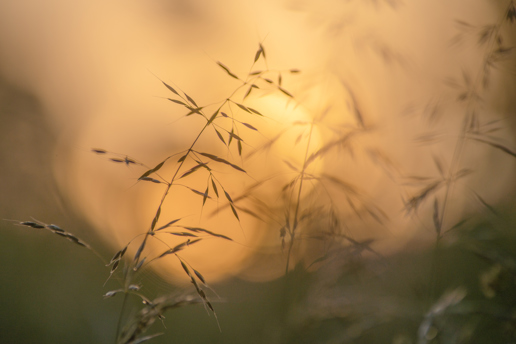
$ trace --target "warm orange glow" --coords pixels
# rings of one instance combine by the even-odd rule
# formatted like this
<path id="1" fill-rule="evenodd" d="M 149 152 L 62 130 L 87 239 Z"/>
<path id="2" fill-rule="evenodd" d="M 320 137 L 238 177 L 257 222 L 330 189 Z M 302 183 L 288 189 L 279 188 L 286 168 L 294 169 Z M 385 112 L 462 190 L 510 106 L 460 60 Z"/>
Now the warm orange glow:
<path id="1" fill-rule="evenodd" d="M 216 173 L 219 194 L 223 187 L 236 200 L 245 193 L 247 189 L 258 182 L 264 182 L 250 192 L 261 201 L 269 205 L 282 200 L 276 191 L 296 176 L 291 167 L 301 168 L 306 152 L 314 152 L 321 145 L 317 129 L 313 130 L 309 143 L 307 125 L 311 121 L 310 114 L 300 105 L 296 107 L 283 96 L 266 96 L 245 104 L 260 110 L 267 118 L 257 118 L 249 122 L 258 130 L 238 133 L 245 139 L 244 156 L 251 155 L 248 159 L 234 159 L 214 135 L 205 143 L 196 148 L 234 161 L 246 169 L 247 174 L 222 166 L 210 164 Z M 141 181 L 136 185 L 136 180 L 147 168 L 132 165 L 128 168 L 109 161 L 109 156 L 99 156 L 85 152 L 66 159 L 66 170 L 73 175 L 73 179 L 62 178 L 74 192 L 79 208 L 85 212 L 104 237 L 116 247 L 122 247 L 132 239 L 144 233 L 149 227 L 166 186 Z M 184 218 L 179 224 L 194 227 L 201 227 L 232 238 L 235 242 L 213 238 L 207 240 L 181 255 L 212 280 L 237 273 L 248 255 L 252 255 L 263 243 L 265 229 L 262 222 L 240 211 L 240 223 L 236 220 L 223 195 L 217 199 L 211 186 L 210 198 L 202 208 L 202 198 L 181 185 L 187 185 L 203 192 L 207 184 L 207 174 L 199 173 L 179 181 L 178 186 L 172 187 L 162 210 L 162 218 L 157 227 L 173 219 Z M 149 167 L 166 157 L 183 149 L 196 137 L 196 119 L 183 119 L 184 127 L 165 126 L 165 130 L 174 140 L 157 140 L 151 128 L 146 135 L 141 132 L 142 119 L 135 117 L 131 120 L 141 125 L 129 128 L 136 131 L 142 143 L 138 153 L 149 161 Z M 98 122 L 84 128 L 75 145 L 83 147 L 93 140 L 104 142 L 103 147 L 131 145 L 134 135 L 133 131 L 111 135 L 120 128 L 118 122 L 111 123 L 99 115 Z M 187 239 L 167 234 L 157 235 L 164 243 L 154 243 L 151 255 L 159 254 L 167 249 L 165 243 L 172 247 Z M 183 273 L 176 259 L 171 259 L 153 265 L 162 271 L 174 270 Z M 169 181 L 175 171 L 176 165 L 161 169 L 159 174 Z M 260 148 L 279 136 L 266 152 Z M 176 232 L 184 232 L 184 228 L 171 228 Z M 308 170 L 316 171 L 318 163 Z M 156 144 L 161 142 L 162 146 L 156 150 Z M 180 175 L 189 169 L 182 168 Z M 163 121 L 158 116 L 153 121 Z"/>
<path id="2" fill-rule="evenodd" d="M 223 194 L 217 200 L 212 189 L 204 207 L 200 196 L 184 186 L 203 192 L 209 183 L 207 171 L 183 179 L 170 189 L 157 227 L 180 217 L 183 225 L 205 228 L 233 239 L 210 238 L 179 254 L 212 281 L 234 274 L 257 280 L 275 277 L 284 272 L 288 246 L 281 252 L 279 235 L 286 212 L 291 220 L 309 207 L 336 210 L 347 235 L 357 240 L 376 239 L 375 246 L 384 253 L 400 250 L 412 240 L 425 242 L 432 234 L 433 202 L 421 203 L 418 214 L 407 214 L 406 204 L 421 188 L 420 180 L 451 178 L 440 170 L 451 166 L 465 111 L 474 107 L 457 102 L 457 92 L 444 84 L 449 78 L 475 80 L 483 55 L 475 42 L 456 52 L 448 43 L 456 31 L 455 18 L 475 22 L 497 18 L 499 9 L 490 2 L 464 0 L 444 4 L 436 1 L 409 2 L 397 9 L 360 4 L 352 1 L 292 2 L 290 8 L 274 1 L 243 1 L 121 2 L 50 0 L 43 5 L 37 1 L 0 3 L 0 73 L 39 97 L 60 138 L 56 151 L 55 174 L 65 196 L 115 251 L 148 230 L 166 186 L 137 181 L 138 176 L 167 157 L 187 149 L 207 121 L 197 116 L 184 117 L 186 109 L 165 99 L 176 96 L 163 87 L 160 78 L 195 99 L 209 114 L 241 84 L 216 65 L 220 60 L 242 79 L 251 70 L 272 69 L 273 85 L 279 84 L 277 71 L 282 71 L 282 87 L 294 96 L 294 100 L 279 89 L 265 84 L 244 101 L 241 93 L 234 99 L 261 112 L 268 118 L 261 118 L 233 106 L 231 116 L 258 129 L 254 131 L 239 124 L 244 143 L 241 157 L 233 144 L 228 151 L 212 130 L 203 135 L 195 149 L 217 155 L 247 170 L 245 174 L 223 164 L 209 163 L 217 177 L 241 209 L 238 222 Z M 500 150 L 472 143 L 458 159 L 465 170 L 474 170 L 466 183 L 456 182 L 449 193 L 454 195 L 446 222 L 449 226 L 474 208 L 464 206 L 474 197 L 469 192 L 473 185 L 487 202 L 497 203 L 513 186 L 514 165 L 502 158 Z M 504 110 L 513 106 L 510 80 L 502 73 L 493 72 L 479 113 L 484 123 L 499 119 L 503 144 L 512 145 L 512 132 L 503 121 Z M 149 255 L 156 255 L 186 239 L 164 233 L 149 246 Z M 148 167 L 111 162 L 110 155 L 95 155 L 89 150 L 95 146 L 136 159 Z M 292 266 L 303 259 L 307 265 L 318 257 L 305 242 L 292 248 Z M 177 271 L 185 279 L 177 259 L 171 257 L 152 263 L 166 277 Z M 176 156 L 159 173 L 169 182 L 177 167 Z M 262 59 L 252 66 L 258 43 L 263 43 L 267 53 L 267 64 Z M 308 176 L 299 194 L 299 183 L 284 189 L 301 171 Z M 216 119 L 226 137 L 233 126 L 229 119 Z M 357 189 L 349 192 L 335 180 L 345 181 Z M 438 140 L 429 144 L 423 138 L 438 132 Z M 304 163 L 313 153 L 319 155 L 303 170 Z M 130 248 L 132 255 L 138 247 L 137 241 Z M 293 68 L 302 70 L 300 74 L 287 72 Z M 180 173 L 194 165 L 190 160 Z M 382 211 L 369 212 L 372 204 Z M 477 162 L 490 161 L 487 167 Z M 268 150 L 265 146 L 277 138 Z M 254 211 L 264 218 L 248 214 Z"/>

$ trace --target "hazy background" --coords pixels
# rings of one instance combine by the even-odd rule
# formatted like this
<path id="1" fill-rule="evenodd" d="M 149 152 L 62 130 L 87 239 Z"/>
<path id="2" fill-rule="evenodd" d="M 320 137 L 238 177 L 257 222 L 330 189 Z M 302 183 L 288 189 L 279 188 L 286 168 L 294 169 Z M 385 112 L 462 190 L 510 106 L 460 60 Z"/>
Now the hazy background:
<path id="1" fill-rule="evenodd" d="M 428 258 L 405 248 L 406 243 L 423 247 L 432 241 L 431 205 L 418 218 L 404 216 L 403 203 L 414 191 L 398 183 L 383 169 L 365 156 L 372 151 L 385 153 L 405 175 L 438 175 L 432 155 L 451 160 L 454 136 L 461 124 L 454 114 L 463 111 L 453 103 L 457 96 L 445 83 L 447 78 L 461 79 L 466 74 L 475 75 L 484 55 L 474 38 L 452 45 L 459 19 L 481 26 L 499 21 L 503 1 L 289 1 L 159 1 L 4 1 L 0 4 L 0 218 L 8 220 L 37 220 L 58 224 L 93 245 L 107 259 L 136 234 L 145 231 L 155 211 L 160 190 L 133 185 L 143 170 L 116 165 L 90 152 L 92 146 L 127 155 L 152 166 L 171 154 L 186 148 L 199 130 L 199 122 L 178 119 L 185 112 L 162 98 L 170 96 L 160 79 L 185 91 L 200 104 L 216 103 L 229 95 L 236 85 L 215 63 L 220 60 L 239 76 L 248 72 L 259 43 L 265 45 L 269 69 L 300 69 L 303 73 L 285 78 L 285 87 L 299 99 L 303 110 L 289 112 L 292 120 L 314 117 L 330 104 L 329 124 L 351 123 L 350 93 L 360 106 L 366 122 L 377 129 L 370 136 L 356 142 L 356 159 L 338 152 L 319 163 L 318 168 L 356 183 L 389 214 L 389 223 L 379 228 L 362 225 L 352 235 L 357 238 L 380 238 L 376 247 L 399 263 L 407 253 L 414 264 L 407 268 L 408 275 Z M 1 225 L 0 341 L 8 343 L 31 342 L 111 343 L 121 300 L 102 300 L 102 294 L 118 285 L 102 287 L 108 272 L 94 255 L 61 239 L 4 221 Z M 284 270 L 285 255 L 258 254 L 263 246 L 280 244 L 277 233 L 269 234 L 252 219 L 243 219 L 243 228 L 223 217 L 217 231 L 233 237 L 240 245 L 224 245 L 216 241 L 188 257 L 205 274 L 226 301 L 216 306 L 223 333 L 201 307 L 183 308 L 166 319 L 168 339 L 178 342 L 277 342 L 296 341 L 295 335 L 288 337 L 277 328 L 286 326 L 279 319 L 290 318 L 292 333 L 305 326 L 299 314 L 317 313 L 308 294 L 323 304 L 310 289 L 324 290 L 325 279 L 315 272 L 296 271 L 292 296 L 285 298 L 283 282 L 274 279 Z M 464 188 L 475 188 L 489 204 L 506 207 L 514 192 L 514 162 L 503 152 L 476 145 L 464 157 L 464 164 L 477 171 Z M 514 148 L 515 64 L 513 58 L 494 71 L 481 111 L 484 121 L 501 120 L 498 136 L 503 144 Z M 484 213 L 482 205 L 467 197 L 455 198 L 456 218 L 466 213 Z M 285 108 L 271 97 L 255 100 L 275 120 L 284 122 Z M 149 274 L 149 294 L 173 290 L 158 275 Z M 176 262 L 160 270 L 166 279 L 185 284 Z M 420 146 L 416 138 L 430 131 L 445 137 L 434 146 Z M 272 167 L 291 147 L 276 147 L 268 161 Z M 240 178 L 231 184 L 231 191 L 238 193 L 250 182 Z M 333 332 L 338 325 L 330 324 L 329 329 L 317 326 L 315 332 Z M 424 117 L 436 103 L 435 120 Z M 515 36 L 504 31 L 508 46 Z M 255 176 L 267 175 L 267 171 L 255 171 Z M 461 257 L 455 263 L 463 269 Z"/>

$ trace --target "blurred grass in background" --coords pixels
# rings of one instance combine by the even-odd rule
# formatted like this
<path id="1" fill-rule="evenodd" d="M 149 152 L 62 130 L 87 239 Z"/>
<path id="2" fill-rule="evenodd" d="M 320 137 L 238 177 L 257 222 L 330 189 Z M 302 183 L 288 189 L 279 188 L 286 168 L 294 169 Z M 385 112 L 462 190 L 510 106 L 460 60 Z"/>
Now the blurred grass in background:
<path id="1" fill-rule="evenodd" d="M 214 286 L 222 300 L 213 299 L 222 331 L 218 330 L 216 322 L 200 305 L 180 308 L 167 313 L 163 323 L 156 322 L 150 333 L 165 332 L 151 342 L 159 343 L 422 343 L 424 338 L 430 343 L 509 343 L 516 339 L 516 242 L 514 232 L 515 220 L 510 206 L 496 215 L 487 213 L 484 221 L 465 225 L 458 231 L 455 239 L 436 252 L 431 249 L 400 253 L 383 259 L 334 254 L 316 269 L 309 272 L 299 266 L 287 276 L 271 282 L 255 283 L 232 279 Z M 121 295 L 104 301 L 102 296 L 110 287 L 102 287 L 109 273 L 99 259 L 88 251 L 46 231 L 18 226 L 8 221 L 1 221 L 0 225 L 2 236 L 0 243 L 0 343 L 113 343 L 122 299 Z M 3 82 L 0 88 L 2 111 L 0 118 L 1 190 L 1 216 L 5 219 L 25 219 L 29 213 L 39 220 L 49 222 L 56 218 L 64 219 L 63 228 L 82 234 L 82 238 L 98 248 L 103 248 L 95 236 L 60 200 L 52 180 L 51 165 L 52 147 L 54 135 L 44 122 L 43 111 L 34 98 Z M 150 283 L 143 285 L 149 295 L 174 292 L 174 288 L 159 280 L 159 276 L 150 276 Z M 432 260 L 437 256 L 438 273 L 433 278 L 429 272 Z M 431 318 L 432 322 L 424 335 L 422 324 Z M 435 283 L 434 295 L 428 298 L 431 283 Z"/>
<path id="2" fill-rule="evenodd" d="M 183 307 L 166 313 L 163 322 L 157 321 L 149 333 L 165 332 L 150 343 L 390 343 L 394 344 L 425 343 L 516 343 L 516 240 L 514 198 L 508 197 L 505 203 L 497 206 L 484 207 L 479 217 L 453 230 L 437 249 L 416 244 L 387 257 L 369 256 L 346 247 L 330 252 L 325 259 L 308 270 L 299 265 L 285 277 L 268 282 L 254 283 L 233 278 L 212 286 L 221 298 L 210 295 L 222 330 L 218 328 L 216 319 L 200 305 Z M 104 287 L 109 271 L 97 257 L 87 250 L 43 230 L 18 226 L 9 220 L 29 220 L 29 216 L 47 223 L 58 221 L 59 226 L 77 235 L 106 257 L 112 256 L 112 249 L 104 247 L 100 239 L 58 194 L 52 169 L 57 134 L 46 121 L 48 117 L 36 98 L 0 80 L 0 218 L 7 221 L 0 221 L 0 343 L 113 343 L 122 303 L 122 295 L 104 300 L 102 295 L 115 288 L 116 281 L 111 281 Z M 184 286 L 171 286 L 150 273 L 142 286 L 148 296 L 182 292 Z"/>

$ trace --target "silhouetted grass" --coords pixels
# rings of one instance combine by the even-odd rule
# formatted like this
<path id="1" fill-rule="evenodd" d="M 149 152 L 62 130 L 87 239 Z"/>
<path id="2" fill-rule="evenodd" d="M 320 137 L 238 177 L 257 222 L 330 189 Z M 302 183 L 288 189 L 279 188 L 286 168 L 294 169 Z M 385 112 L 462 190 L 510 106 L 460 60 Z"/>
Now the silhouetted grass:
<path id="1" fill-rule="evenodd" d="M 177 86 L 161 81 L 170 94 L 167 100 L 184 110 L 184 117 L 196 116 L 203 119 L 204 125 L 183 150 L 174 152 L 150 166 L 134 158 L 102 148 L 93 148 L 92 152 L 115 164 L 140 167 L 144 171 L 138 178 L 138 183 L 152 183 L 162 187 L 161 197 L 155 200 L 155 213 L 141 233 L 115 252 L 107 264 L 107 281 L 114 275 L 120 276 L 122 287 L 105 292 L 106 299 L 120 295 L 124 299 L 116 331 L 116 343 L 141 343 L 152 339 L 160 334 L 147 334 L 147 330 L 169 310 L 199 303 L 218 321 L 209 285 L 203 274 L 182 257 L 183 251 L 200 249 L 198 243 L 208 238 L 233 242 L 231 237 L 189 222 L 187 213 L 169 219 L 162 211 L 165 201 L 177 197 L 177 188 L 186 188 L 199 198 L 199 215 L 209 200 L 217 200 L 222 203 L 218 211 L 228 211 L 239 225 L 243 213 L 264 221 L 264 230 L 277 231 L 277 250 L 283 252 L 285 274 L 279 321 L 281 329 L 280 342 L 369 343 L 481 343 L 494 338 L 496 343 L 516 340 L 515 314 L 516 310 L 516 253 L 513 229 L 500 224 L 506 216 L 495 204 L 489 204 L 479 192 L 467 185 L 475 170 L 463 163 L 465 152 L 480 144 L 505 154 L 509 160 L 516 157 L 516 150 L 496 135 L 500 125 L 481 111 L 492 76 L 504 59 L 513 58 L 511 46 L 506 45 L 502 29 L 506 26 L 513 28 L 516 20 L 516 4 L 509 0 L 498 23 L 478 26 L 461 19 L 457 20 L 458 34 L 450 41 L 453 47 L 465 39 L 474 38 L 482 52 L 481 64 L 472 70 L 461 70 L 445 81 L 452 97 L 443 100 L 432 95 L 419 113 L 428 122 L 428 131 L 414 138 L 417 144 L 427 147 L 442 139 L 442 113 L 448 107 L 458 108 L 461 126 L 450 134 L 454 139 L 451 158 L 447 160 L 441 151 L 428 156 L 435 168 L 435 174 L 422 176 L 402 173 L 393 160 L 378 147 L 366 147 L 367 158 L 399 184 L 406 216 L 414 216 L 434 229 L 434 247 L 421 253 L 404 252 L 387 256 L 373 247 L 377 238 L 357 239 L 349 229 L 354 223 L 388 228 L 389 216 L 362 187 L 331 171 L 321 171 L 313 167 L 320 161 L 343 152 L 353 154 L 358 137 L 375 133 L 375 125 L 363 108 L 351 85 L 342 80 L 352 118 L 352 124 L 328 128 L 327 109 L 315 114 L 310 121 L 291 122 L 291 128 L 304 128 L 292 145 L 303 157 L 300 162 L 282 160 L 290 170 L 289 180 L 276 191 L 279 202 L 270 205 L 253 191 L 266 187 L 274 176 L 254 181 L 249 188 L 240 193 L 231 193 L 218 176 L 218 167 L 228 168 L 232 173 L 252 176 L 244 164 L 255 155 L 268 152 L 290 128 L 285 129 L 258 147 L 248 146 L 246 133 L 260 131 L 251 118 L 267 118 L 267 114 L 246 104 L 249 96 L 275 93 L 297 105 L 301 104 L 294 92 L 285 87 L 284 78 L 295 78 L 300 71 L 296 69 L 281 71 L 269 69 L 265 47 L 260 43 L 247 75 L 240 76 L 223 63 L 217 62 L 218 67 L 239 85 L 216 105 L 198 105 L 197 95 L 185 93 Z M 149 298 L 141 292 L 140 271 L 161 259 L 176 259 L 192 287 L 191 292 Z M 28 219 L 15 224 L 38 230 L 47 230 L 97 254 L 88 243 L 56 225 Z M 481 222 L 468 210 L 458 218 L 451 205 L 466 199 L 473 201 L 465 207 L 471 210 L 480 205 L 497 220 Z M 375 43 L 374 48 L 386 62 L 404 63 L 402 57 L 384 46 Z M 214 143 L 210 152 L 198 147 L 201 138 L 208 135 Z M 466 276 L 476 282 L 463 283 L 451 277 L 467 268 Z M 141 301 L 143 306 L 129 313 L 129 297 Z M 315 129 L 325 133 L 320 146 L 313 143 Z M 201 186 L 187 177 L 203 175 L 204 182 Z M 152 240 L 166 247 L 160 251 L 149 248 Z M 392 9 L 400 6 L 400 1 L 385 1 Z M 169 245 L 163 238 L 177 237 L 176 245 Z M 310 250 L 312 242 L 322 243 L 323 248 Z M 467 186 L 459 189 L 469 194 L 457 194 L 459 181 Z M 343 203 L 349 211 L 344 214 L 340 211 Z M 475 262 L 475 267 L 467 267 L 467 260 Z M 410 185 L 415 192 L 407 192 L 405 185 Z M 229 154 L 220 156 L 220 147 Z"/>

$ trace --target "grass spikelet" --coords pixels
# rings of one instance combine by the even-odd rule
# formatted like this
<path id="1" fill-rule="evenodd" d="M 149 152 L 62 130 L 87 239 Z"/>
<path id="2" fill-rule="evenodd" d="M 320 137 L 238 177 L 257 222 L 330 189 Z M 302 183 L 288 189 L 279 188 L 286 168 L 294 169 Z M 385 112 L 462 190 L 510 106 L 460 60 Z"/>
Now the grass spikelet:
<path id="1" fill-rule="evenodd" d="M 217 187 L 215 181 L 214 182 L 213 178 L 211 178 L 212 187 L 218 199 L 219 196 Z"/>
<path id="2" fill-rule="evenodd" d="M 266 54 L 265 49 L 261 43 L 259 43 L 259 46 L 261 50 L 262 56 L 263 54 L 264 59 L 266 59 Z"/>
<path id="3" fill-rule="evenodd" d="M 136 343 L 143 338 L 148 338 L 148 336 L 141 337 L 151 326 L 156 320 L 161 319 L 166 311 L 184 306 L 202 303 L 202 300 L 190 295 L 174 295 L 170 296 L 162 296 L 146 303 L 146 305 L 131 321 L 122 331 L 117 339 L 119 344 L 125 344 Z"/>
<path id="4" fill-rule="evenodd" d="M 58 226 L 54 224 L 46 224 L 42 222 L 36 221 L 16 221 L 19 225 L 39 229 L 46 229 L 53 233 L 57 235 L 68 239 L 69 241 L 93 251 L 97 255 L 98 255 L 89 245 L 71 233 L 67 232 Z"/>
<path id="5" fill-rule="evenodd" d="M 260 116 L 263 116 L 259 111 L 250 107 L 247 107 L 247 109 L 251 112 Z"/>
<path id="6" fill-rule="evenodd" d="M 189 189 L 194 193 L 197 195 L 203 196 L 203 198 L 208 198 L 212 199 L 211 198 L 207 193 L 208 192 L 204 193 L 202 192 L 189 187 L 186 187 Z"/>
<path id="7" fill-rule="evenodd" d="M 263 46 L 262 48 L 261 43 L 259 47 L 259 48 L 256 53 L 255 55 L 254 62 L 256 63 L 261 55 L 264 53 Z"/>
<path id="8" fill-rule="evenodd" d="M 233 203 L 233 201 L 230 195 L 224 190 L 224 193 L 226 197 L 230 203 Z"/>
<path id="9" fill-rule="evenodd" d="M 236 105 L 243 110 L 249 113 L 251 113 L 251 111 L 245 106 L 239 103 L 234 102 L 235 106 Z"/>
<path id="10" fill-rule="evenodd" d="M 259 130 L 255 128 L 255 127 L 248 123 L 243 123 L 242 121 L 242 124 L 252 130 L 257 131 Z"/>
<path id="11" fill-rule="evenodd" d="M 197 164 L 197 165 L 193 167 L 189 170 L 182 174 L 179 178 L 180 179 L 185 177 L 195 172 L 196 171 L 205 164 Z"/>
<path id="12" fill-rule="evenodd" d="M 140 245 L 133 259 L 134 264 L 137 264 L 144 249 L 145 248 L 148 236 L 146 235 L 144 239 Z"/>
<path id="13" fill-rule="evenodd" d="M 208 197 L 209 188 L 207 185 L 205 192 L 204 191 L 203 202 L 203 206 L 204 206 L 206 201 L 209 196 Z"/>
<path id="14" fill-rule="evenodd" d="M 186 107 L 189 106 L 185 103 L 179 100 L 174 99 L 170 98 L 167 98 L 168 100 L 177 104 L 178 104 L 182 105 Z"/>
<path id="15" fill-rule="evenodd" d="M 153 168 L 147 171 L 142 175 L 137 179 L 141 179 L 148 176 L 153 173 L 158 171 L 164 165 L 165 161 L 163 161 L 161 162 Z"/>
<path id="16" fill-rule="evenodd" d="M 236 210 L 236 209 L 232 203 L 229 204 L 234 215 L 237 220 L 240 221 L 240 219 Z"/>
<path id="17" fill-rule="evenodd" d="M 288 96 L 288 97 L 293 98 L 293 95 L 289 92 L 283 88 L 279 86 L 278 85 L 278 89 L 283 93 Z"/>
<path id="18" fill-rule="evenodd" d="M 259 87 L 257 85 L 253 84 L 251 84 L 245 94 L 243 98 L 244 99 L 246 99 L 251 93 L 253 89 L 259 89 Z"/>
<path id="19" fill-rule="evenodd" d="M 45 228 L 45 226 L 32 221 L 22 221 L 24 222 L 19 222 L 19 225 L 26 226 L 33 228 Z"/>
<path id="20" fill-rule="evenodd" d="M 231 131 L 228 133 L 232 140 L 233 138 L 236 139 L 238 141 L 243 141 L 243 140 L 240 136 L 236 135 L 233 131 Z"/>
<path id="21" fill-rule="evenodd" d="M 207 125 L 210 125 L 217 117 L 219 112 L 219 108 L 210 118 L 207 123 Z"/>
<path id="22" fill-rule="evenodd" d="M 158 184 L 164 183 L 156 179 L 149 177 L 140 177 L 139 180 L 147 181 Z"/>
<path id="23" fill-rule="evenodd" d="M 223 137 L 220 132 L 216 129 L 214 128 L 215 131 L 218 137 L 222 142 L 225 145 L 227 145 Z"/>
<path id="24" fill-rule="evenodd" d="M 118 290 L 114 290 L 106 292 L 103 296 L 104 298 L 105 299 L 114 297 L 115 295 L 121 292 L 125 292 L 124 291 L 123 289 L 116 289 Z"/>
<path id="25" fill-rule="evenodd" d="M 206 285 L 206 282 L 204 278 L 200 272 L 194 269 L 192 269 L 199 280 L 205 285 Z"/>
<path id="26" fill-rule="evenodd" d="M 217 162 L 223 163 L 230 166 L 235 169 L 242 172 L 246 173 L 246 171 L 237 165 L 233 164 L 228 161 L 217 156 L 212 154 L 200 152 L 196 152 L 198 153 L 213 160 Z"/>
<path id="27" fill-rule="evenodd" d="M 176 90 L 166 83 L 162 81 L 162 82 L 165 86 L 168 89 L 173 93 L 179 96 L 179 94 Z"/>
<path id="28" fill-rule="evenodd" d="M 422 190 L 414 196 L 409 199 L 405 204 L 405 208 L 407 213 L 409 213 L 413 211 L 416 211 L 420 204 L 427 199 L 430 195 L 434 193 L 443 185 L 442 181 L 438 181 L 429 185 Z"/>
<path id="29" fill-rule="evenodd" d="M 117 261 L 121 260 L 125 253 L 128 247 L 127 244 L 123 249 L 119 251 L 114 255 L 110 261 L 106 266 L 110 266 L 111 265 Z"/>
<path id="30" fill-rule="evenodd" d="M 186 98 L 187 98 L 189 102 L 193 104 L 194 106 L 198 108 L 198 106 L 194 100 L 188 95 L 185 92 L 184 94 Z"/>
<path id="31" fill-rule="evenodd" d="M 197 233 L 205 233 L 210 235 L 216 237 L 224 239 L 231 241 L 233 241 L 232 239 L 224 235 L 216 233 L 213 232 L 199 227 L 182 227 L 190 231 Z"/>
<path id="32" fill-rule="evenodd" d="M 238 80 L 240 80 L 239 78 L 228 69 L 228 67 L 227 67 L 220 62 L 217 62 L 218 65 L 228 73 L 228 75 L 229 75 L 234 78 Z"/>
<path id="33" fill-rule="evenodd" d="M 145 262 L 147 257 L 145 257 L 139 261 L 138 264 L 135 265 L 133 269 L 133 271 L 137 271 L 142 267 Z"/>
<path id="34" fill-rule="evenodd" d="M 161 206 L 160 206 L 157 211 L 155 216 L 154 217 L 152 221 L 151 227 L 151 231 L 153 231 L 159 219 L 161 212 L 161 208 L 162 210 Z"/>
<path id="35" fill-rule="evenodd" d="M 155 232 L 160 231 L 169 227 L 180 221 L 183 218 L 177 218 L 179 219 L 175 219 L 162 226 L 155 230 Z"/>
<path id="36" fill-rule="evenodd" d="M 185 232 L 168 232 L 169 234 L 177 236 L 182 236 L 193 237 L 197 237 L 197 235 L 191 233 Z"/>
<path id="37" fill-rule="evenodd" d="M 172 248 L 167 250 L 157 257 L 157 258 L 161 258 L 171 254 L 174 254 L 182 250 L 190 243 L 190 239 L 180 244 L 179 244 Z"/>

